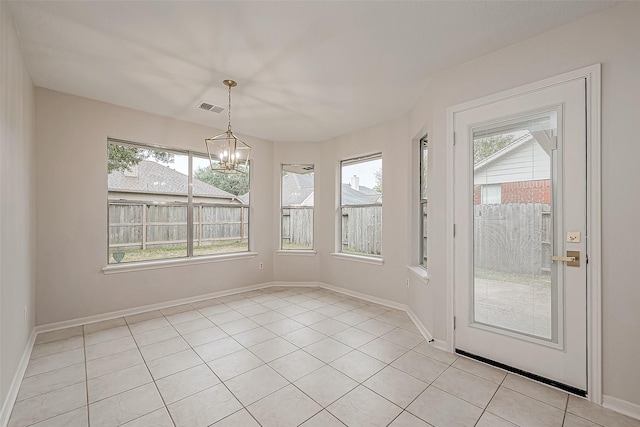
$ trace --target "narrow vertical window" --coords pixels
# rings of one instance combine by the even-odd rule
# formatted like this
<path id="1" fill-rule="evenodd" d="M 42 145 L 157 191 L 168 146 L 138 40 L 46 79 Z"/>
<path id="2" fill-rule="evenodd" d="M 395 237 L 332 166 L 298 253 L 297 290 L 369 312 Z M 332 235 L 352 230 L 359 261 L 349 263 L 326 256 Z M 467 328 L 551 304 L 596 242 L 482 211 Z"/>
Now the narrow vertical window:
<path id="1" fill-rule="evenodd" d="M 381 256 L 382 236 L 382 154 L 368 156 L 341 161 L 341 217 L 340 221 L 341 237 L 341 253 L 352 254 L 377 257 Z"/>
<path id="2" fill-rule="evenodd" d="M 281 179 L 281 250 L 313 250 L 314 211 L 314 165 L 310 164 L 282 164 Z"/>
<path id="3" fill-rule="evenodd" d="M 419 140 L 420 148 L 420 231 L 420 246 L 419 250 L 420 256 L 420 263 L 422 267 L 427 268 L 427 226 L 428 204 L 428 188 L 427 184 L 428 180 L 428 136 L 426 135 Z"/>

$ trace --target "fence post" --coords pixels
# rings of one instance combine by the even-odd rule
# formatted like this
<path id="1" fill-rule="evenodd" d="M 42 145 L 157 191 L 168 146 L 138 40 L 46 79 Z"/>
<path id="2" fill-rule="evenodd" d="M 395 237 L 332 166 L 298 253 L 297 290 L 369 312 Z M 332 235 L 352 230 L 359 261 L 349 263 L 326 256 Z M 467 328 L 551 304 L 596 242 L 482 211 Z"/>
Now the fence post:
<path id="1" fill-rule="evenodd" d="M 242 242 L 244 239 L 244 205 L 241 205 L 240 210 L 240 241 Z"/>
<path id="2" fill-rule="evenodd" d="M 147 205 L 143 203 L 142 208 L 142 250 L 146 249 L 147 237 L 147 225 L 146 227 L 147 220 L 146 215 L 147 217 L 147 208 L 146 210 Z"/>
<path id="3" fill-rule="evenodd" d="M 198 209 L 198 246 L 202 246 L 203 226 L 203 206 L 199 204 Z"/>

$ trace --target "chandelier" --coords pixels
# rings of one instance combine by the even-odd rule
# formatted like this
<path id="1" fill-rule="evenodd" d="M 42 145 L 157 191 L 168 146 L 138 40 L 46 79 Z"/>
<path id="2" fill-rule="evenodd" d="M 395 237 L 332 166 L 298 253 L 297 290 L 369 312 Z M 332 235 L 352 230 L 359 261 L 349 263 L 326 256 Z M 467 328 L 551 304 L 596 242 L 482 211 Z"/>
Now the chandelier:
<path id="1" fill-rule="evenodd" d="M 228 87 L 228 126 L 227 131 L 213 137 L 204 139 L 212 170 L 228 174 L 236 174 L 247 173 L 247 169 L 251 147 L 236 136 L 231 129 L 231 88 L 237 86 L 236 82 L 232 80 L 224 80 L 222 83 Z"/>

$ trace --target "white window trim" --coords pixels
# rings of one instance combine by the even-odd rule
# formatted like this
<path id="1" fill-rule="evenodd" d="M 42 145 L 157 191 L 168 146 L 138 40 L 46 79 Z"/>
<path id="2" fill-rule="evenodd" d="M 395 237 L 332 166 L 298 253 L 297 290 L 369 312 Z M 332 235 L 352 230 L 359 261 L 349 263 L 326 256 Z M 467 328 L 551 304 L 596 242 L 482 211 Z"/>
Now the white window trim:
<path id="1" fill-rule="evenodd" d="M 257 256 L 257 252 L 251 252 L 251 243 L 249 234 L 247 237 L 247 244 L 250 251 L 240 252 L 235 252 L 227 254 L 203 255 L 194 255 L 177 258 L 168 258 L 156 260 L 110 264 L 109 261 L 109 239 L 107 231 L 107 265 L 100 270 L 105 274 L 109 274 L 122 272 L 135 271 L 150 270 L 190 264 L 194 265 L 198 264 L 216 262 L 228 260 L 250 258 Z M 163 150 L 188 156 L 189 172 L 188 179 L 189 183 L 188 187 L 189 191 L 187 195 L 187 217 L 192 219 L 193 215 L 192 195 L 193 165 L 192 160 L 193 156 L 207 159 L 208 155 L 197 151 L 169 148 L 165 146 L 132 142 L 116 138 L 107 137 L 107 146 L 112 143 L 140 147 L 144 149 L 154 149 Z M 193 252 L 193 242 L 192 227 L 187 226 L 187 253 Z M 251 202 L 247 206 L 249 213 L 248 224 L 250 224 L 251 212 Z M 107 205 L 109 204 L 108 195 L 109 190 L 107 187 Z M 109 227 L 109 220 L 107 216 L 107 230 Z"/>
<path id="2" fill-rule="evenodd" d="M 102 268 L 103 274 L 111 274 L 150 270 L 175 267 L 179 266 L 203 264 L 210 263 L 244 259 L 254 258 L 259 254 L 255 252 L 241 252 L 241 253 L 219 254 L 221 255 L 199 256 L 190 258 L 186 257 L 173 259 L 165 259 L 150 261 L 133 262 L 122 264 L 110 264 Z"/>
<path id="3" fill-rule="evenodd" d="M 368 264 L 379 265 L 384 265 L 384 260 L 380 257 L 372 255 L 360 255 L 340 253 L 332 253 L 331 256 L 336 259 L 339 259 L 364 263 Z"/>
<path id="4" fill-rule="evenodd" d="M 305 250 L 301 249 L 291 250 L 281 249 L 276 251 L 277 256 L 315 256 L 317 253 L 317 251 L 312 249 Z"/>
<path id="5" fill-rule="evenodd" d="M 407 266 L 407 269 L 409 273 L 426 285 L 428 284 L 430 279 L 429 277 L 428 270 L 424 268 L 424 267 L 420 265 L 421 266 Z"/>
<path id="6" fill-rule="evenodd" d="M 419 231 L 418 262 L 417 266 L 426 273 L 427 269 L 424 265 L 424 259 L 426 254 L 428 259 L 428 253 L 425 249 L 424 240 L 428 230 L 424 226 L 424 210 L 425 204 L 428 210 L 428 187 L 427 190 L 427 197 L 423 199 L 423 173 L 424 145 L 426 145 L 427 154 L 429 152 L 428 143 L 428 133 L 425 133 L 418 141 L 419 145 L 418 152 L 419 150 L 418 173 L 419 178 L 418 183 L 418 210 L 419 208 L 418 217 L 419 221 L 418 226 Z M 427 176 L 428 174 L 428 163 L 427 166 Z"/>
<path id="7" fill-rule="evenodd" d="M 344 165 L 351 165 L 366 162 L 372 160 L 378 159 L 382 160 L 383 155 L 382 151 L 377 153 L 364 155 L 342 160 L 339 163 L 339 170 L 337 187 L 338 201 L 336 234 L 336 252 L 331 254 L 334 258 L 351 260 L 378 265 L 383 265 L 382 255 L 383 241 L 384 234 L 381 234 L 381 255 L 365 254 L 350 254 L 342 252 L 342 209 L 346 207 L 357 207 L 363 205 L 346 205 L 342 203 L 342 169 Z M 383 203 L 370 205 L 379 205 L 382 209 Z M 383 215 L 384 218 L 384 210 Z"/>
<path id="8" fill-rule="evenodd" d="M 280 195 L 279 199 L 280 207 L 279 230 L 279 242 L 276 254 L 281 255 L 291 254 L 294 255 L 316 255 L 315 246 L 315 219 L 316 221 L 315 200 L 313 206 L 307 206 L 312 208 L 313 213 L 312 234 L 312 247 L 309 249 L 286 249 L 282 247 L 282 243 L 283 239 L 282 235 L 283 231 L 282 227 L 283 215 L 283 210 L 292 207 L 288 205 L 284 207 L 282 203 L 283 194 L 282 190 L 283 184 L 283 172 L 284 166 L 291 165 L 295 165 L 295 163 L 282 163 L 280 166 Z M 315 194 L 316 187 L 315 184 L 315 164 L 311 163 L 301 163 L 298 165 L 306 165 L 314 167 L 314 182 L 313 186 Z"/>

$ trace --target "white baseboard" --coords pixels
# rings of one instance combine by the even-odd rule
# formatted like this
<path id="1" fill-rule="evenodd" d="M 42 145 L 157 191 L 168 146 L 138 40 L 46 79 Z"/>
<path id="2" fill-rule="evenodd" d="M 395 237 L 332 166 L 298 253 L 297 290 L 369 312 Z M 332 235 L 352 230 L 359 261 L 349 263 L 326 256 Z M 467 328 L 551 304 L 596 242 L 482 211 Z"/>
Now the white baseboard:
<path id="1" fill-rule="evenodd" d="M 393 301 L 385 299 L 372 296 L 366 294 L 340 287 L 321 282 L 317 282 L 318 286 L 330 290 L 334 291 L 365 300 L 371 302 L 379 304 L 393 308 L 398 309 L 405 311 L 407 310 L 407 306 L 403 304 Z"/>
<path id="2" fill-rule="evenodd" d="M 640 420 L 640 405 L 636 404 L 617 398 L 611 396 L 603 395 L 602 402 L 603 400 L 602 406 L 606 408 L 633 418 Z"/>
<path id="3" fill-rule="evenodd" d="M 30 358 L 33 346 L 35 342 L 36 334 L 35 330 L 33 330 L 25 347 L 23 354 L 8 391 L 7 395 L 0 411 L 0 426 L 5 427 L 8 425 L 9 419 L 19 391 L 22 380 L 27 368 Z"/>
<path id="4" fill-rule="evenodd" d="M 279 281 L 275 281 L 273 282 L 269 282 L 271 283 L 264 287 L 320 287 L 320 284 L 317 282 L 289 282 Z"/>
<path id="5" fill-rule="evenodd" d="M 429 343 L 435 344 L 435 340 L 428 330 L 427 329 L 422 323 L 412 310 L 408 307 L 405 310 L 411 319 L 423 336 Z"/>
<path id="6" fill-rule="evenodd" d="M 449 352 L 447 348 L 447 342 L 442 340 L 436 339 L 435 339 L 433 343 L 434 347 L 446 352 Z"/>
<path id="7" fill-rule="evenodd" d="M 163 309 L 177 305 L 196 302 L 212 298 L 216 298 L 254 290 L 275 286 L 274 282 L 261 283 L 263 284 L 251 285 L 197 296 L 179 299 L 122 310 L 115 311 L 106 313 L 42 325 L 36 326 L 35 331 L 39 333 L 45 332 L 77 326 L 137 314 L 153 310 Z"/>
<path id="8" fill-rule="evenodd" d="M 253 285 L 191 297 L 179 299 L 122 310 L 58 322 L 36 326 L 35 332 L 40 333 L 98 322 L 165 308 L 177 305 L 196 302 L 212 298 L 216 298 L 259 289 L 279 286 L 284 287 L 320 287 L 347 295 L 407 312 L 410 317 L 426 340 L 432 342 L 438 348 L 446 351 L 446 343 L 439 340 L 434 340 L 432 336 L 409 307 L 400 303 L 321 282 L 279 282 L 270 282 Z"/>

